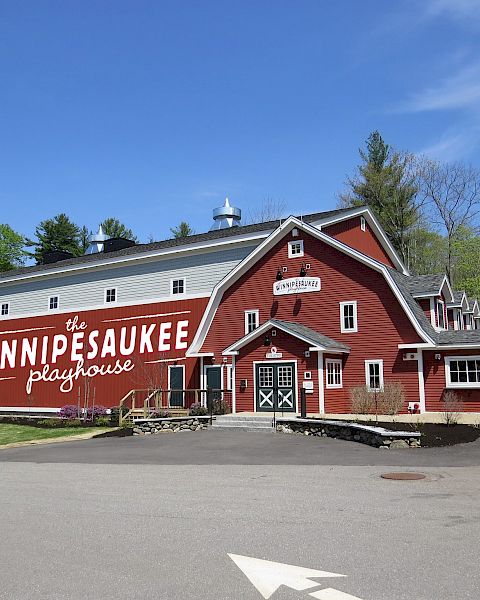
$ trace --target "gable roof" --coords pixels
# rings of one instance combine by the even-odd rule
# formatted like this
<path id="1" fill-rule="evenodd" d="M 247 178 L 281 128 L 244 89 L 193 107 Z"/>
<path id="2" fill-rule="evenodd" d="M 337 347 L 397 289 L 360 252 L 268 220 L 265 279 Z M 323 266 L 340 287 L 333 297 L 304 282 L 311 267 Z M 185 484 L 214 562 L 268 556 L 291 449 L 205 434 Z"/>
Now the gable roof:
<path id="1" fill-rule="evenodd" d="M 448 307 L 451 308 L 457 307 L 461 308 L 465 305 L 466 308 L 468 308 L 468 300 L 465 291 L 454 290 L 453 294 L 454 298 L 452 302 L 448 303 Z"/>
<path id="2" fill-rule="evenodd" d="M 422 275 L 409 276 L 406 284 L 410 292 L 414 298 L 425 298 L 433 296 L 440 296 L 444 287 L 446 287 L 449 295 L 448 300 L 453 301 L 454 297 L 453 291 L 449 283 L 447 276 L 444 274 Z"/>
<path id="3" fill-rule="evenodd" d="M 246 345 L 251 341 L 255 339 L 271 328 L 277 328 L 295 337 L 304 341 L 310 345 L 310 350 L 316 350 L 333 352 L 348 353 L 351 348 L 310 328 L 301 324 L 292 322 L 275 319 L 270 319 L 254 330 L 241 338 L 222 352 L 223 355 L 236 354 L 238 350 Z"/>
<path id="4" fill-rule="evenodd" d="M 392 272 L 397 273 L 403 277 L 407 277 L 397 271 L 329 236 L 318 229 L 291 216 L 282 224 L 251 253 L 242 261 L 221 281 L 216 285 L 191 345 L 187 351 L 187 356 L 203 355 L 200 351 L 224 292 L 259 260 L 282 238 L 294 228 L 300 229 L 319 240 L 381 273 L 407 315 L 411 323 L 421 339 L 428 344 L 434 345 L 434 337 L 430 332 L 425 323 L 426 319 L 423 312 L 407 290 L 406 296 L 402 293 L 397 282 L 392 276 Z M 431 331 L 435 333 L 433 329 L 430 324 Z"/>

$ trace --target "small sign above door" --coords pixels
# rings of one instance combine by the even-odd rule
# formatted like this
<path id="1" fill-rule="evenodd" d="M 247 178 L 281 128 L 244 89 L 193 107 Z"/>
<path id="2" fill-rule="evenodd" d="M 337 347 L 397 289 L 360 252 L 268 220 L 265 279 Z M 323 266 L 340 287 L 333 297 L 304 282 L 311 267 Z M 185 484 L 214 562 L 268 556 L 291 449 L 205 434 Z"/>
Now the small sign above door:
<path id="1" fill-rule="evenodd" d="M 274 346 L 272 346 L 270 352 L 267 352 L 266 354 L 266 358 L 269 359 L 278 359 L 283 357 L 283 353 L 277 351 L 277 348 Z"/>
<path id="2" fill-rule="evenodd" d="M 317 292 L 321 290 L 321 281 L 319 277 L 295 277 L 293 278 L 289 278 L 274 282 L 273 287 L 273 293 L 275 296 L 310 292 Z"/>

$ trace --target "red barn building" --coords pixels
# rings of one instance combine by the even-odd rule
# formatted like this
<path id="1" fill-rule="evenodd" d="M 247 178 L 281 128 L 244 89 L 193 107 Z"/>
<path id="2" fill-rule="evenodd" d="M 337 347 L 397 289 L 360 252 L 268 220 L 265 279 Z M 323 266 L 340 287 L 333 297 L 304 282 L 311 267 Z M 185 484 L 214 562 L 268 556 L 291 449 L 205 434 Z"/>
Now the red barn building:
<path id="1" fill-rule="evenodd" d="M 367 207 L 339 210 L 239 227 L 240 211 L 227 204 L 214 212 L 215 222 L 211 232 L 152 244 L 133 245 L 121 240 L 108 240 L 100 234 L 93 239 L 89 254 L 0 274 L 0 412 L 54 412 L 66 404 L 83 403 L 88 392 L 89 402 L 114 407 L 133 389 L 164 389 L 165 405 L 188 408 L 194 398 L 205 399 L 184 390 L 222 389 L 233 411 L 298 411 L 300 390 L 306 389 L 308 413 L 351 413 L 350 390 L 365 385 L 370 391 L 381 390 L 387 382 L 400 382 L 405 392 L 404 410 L 441 411 L 445 390 L 456 390 L 466 411 L 480 411 L 480 310 L 477 302 L 452 289 L 445 275 L 410 276 L 372 212 Z"/>

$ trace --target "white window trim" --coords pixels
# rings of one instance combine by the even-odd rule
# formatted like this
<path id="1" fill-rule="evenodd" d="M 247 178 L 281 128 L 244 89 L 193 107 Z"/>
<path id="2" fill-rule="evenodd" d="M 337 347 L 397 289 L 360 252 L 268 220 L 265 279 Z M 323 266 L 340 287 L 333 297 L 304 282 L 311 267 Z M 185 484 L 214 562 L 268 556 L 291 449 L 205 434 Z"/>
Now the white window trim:
<path id="1" fill-rule="evenodd" d="M 184 296 L 186 293 L 186 278 L 184 277 L 175 277 L 177 278 L 172 278 L 170 281 L 170 295 L 175 297 L 180 296 Z M 173 289 L 174 280 L 175 281 L 183 281 L 183 292 L 174 294 Z"/>
<path id="2" fill-rule="evenodd" d="M 53 311 L 58 310 L 60 307 L 60 296 L 58 295 L 53 295 L 48 297 L 48 303 L 47 307 L 50 312 Z M 54 298 L 58 299 L 57 300 L 57 307 L 55 308 L 51 308 L 50 306 L 51 300 Z"/>
<path id="3" fill-rule="evenodd" d="M 437 298 L 435 302 L 436 317 L 436 321 L 438 322 L 437 328 L 441 331 L 447 330 L 448 328 L 448 320 L 445 314 L 445 302 L 441 299 Z M 440 325 L 440 308 L 442 312 L 442 318 L 444 326 L 442 328 Z"/>
<path id="4" fill-rule="evenodd" d="M 325 365 L 326 389 L 339 389 L 343 387 L 343 363 L 341 359 L 325 359 Z M 340 384 L 328 384 L 328 373 L 330 365 L 340 365 Z"/>
<path id="5" fill-rule="evenodd" d="M 0 302 L 0 318 L 5 318 L 9 316 L 10 316 L 10 302 Z M 1 307 L 2 309 L 5 304 L 7 307 L 7 314 L 1 314 Z"/>
<path id="6" fill-rule="evenodd" d="M 458 382 L 452 383 L 450 376 L 450 361 L 457 361 L 480 360 L 480 355 L 473 355 L 469 356 L 445 356 L 444 360 L 445 362 L 445 374 L 446 388 L 453 389 L 480 389 L 480 382 L 476 383 L 466 382 Z"/>
<path id="7" fill-rule="evenodd" d="M 118 301 L 118 288 L 114 287 L 104 288 L 104 303 L 109 305 L 112 304 L 116 304 Z M 113 301 L 107 301 L 107 291 L 112 291 L 110 290 L 115 290 L 115 300 Z"/>
<path id="8" fill-rule="evenodd" d="M 304 257 L 304 241 L 300 239 L 300 240 L 296 239 L 298 240 L 293 240 L 288 242 L 288 258 L 300 258 Z M 300 252 L 298 253 L 292 254 L 292 246 L 296 245 L 300 245 Z"/>
<path id="9" fill-rule="evenodd" d="M 340 302 L 340 319 L 341 333 L 357 333 L 358 331 L 357 305 L 357 300 L 351 301 Z M 354 327 L 351 329 L 346 329 L 344 322 L 344 307 L 348 305 L 353 305 L 354 309 L 353 311 L 354 323 Z"/>
<path id="10" fill-rule="evenodd" d="M 365 376 L 366 386 L 368 390 L 372 392 L 377 391 L 382 391 L 384 387 L 383 359 L 374 359 L 370 360 L 365 360 Z M 379 379 L 380 387 L 376 389 L 374 388 L 370 388 L 370 379 L 369 368 L 371 364 L 380 364 L 379 373 Z"/>
<path id="11" fill-rule="evenodd" d="M 244 311 L 244 327 L 245 335 L 246 335 L 250 332 L 248 328 L 248 315 L 251 314 L 255 314 L 256 316 L 256 320 L 257 326 L 255 329 L 259 327 L 260 324 L 259 309 L 252 309 Z"/>
<path id="12" fill-rule="evenodd" d="M 366 230 L 366 221 L 365 217 L 362 216 L 360 217 L 361 231 L 365 232 Z"/>

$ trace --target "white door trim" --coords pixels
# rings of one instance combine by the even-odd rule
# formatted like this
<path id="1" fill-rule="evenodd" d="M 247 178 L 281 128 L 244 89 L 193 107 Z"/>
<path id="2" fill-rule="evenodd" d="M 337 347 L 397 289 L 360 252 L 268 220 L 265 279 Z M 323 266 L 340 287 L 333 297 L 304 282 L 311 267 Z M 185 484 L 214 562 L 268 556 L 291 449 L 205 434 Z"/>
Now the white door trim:
<path id="1" fill-rule="evenodd" d="M 294 412 L 297 413 L 299 412 L 298 408 L 299 396 L 298 363 L 298 359 L 274 359 L 270 360 L 267 359 L 259 361 L 253 361 L 253 380 L 254 384 L 253 393 L 253 401 L 254 411 L 252 412 L 257 412 L 256 407 L 256 364 L 287 363 L 294 363 L 295 383 L 294 389 L 295 397 L 295 408 Z M 278 412 L 281 412 L 280 408 Z"/>

